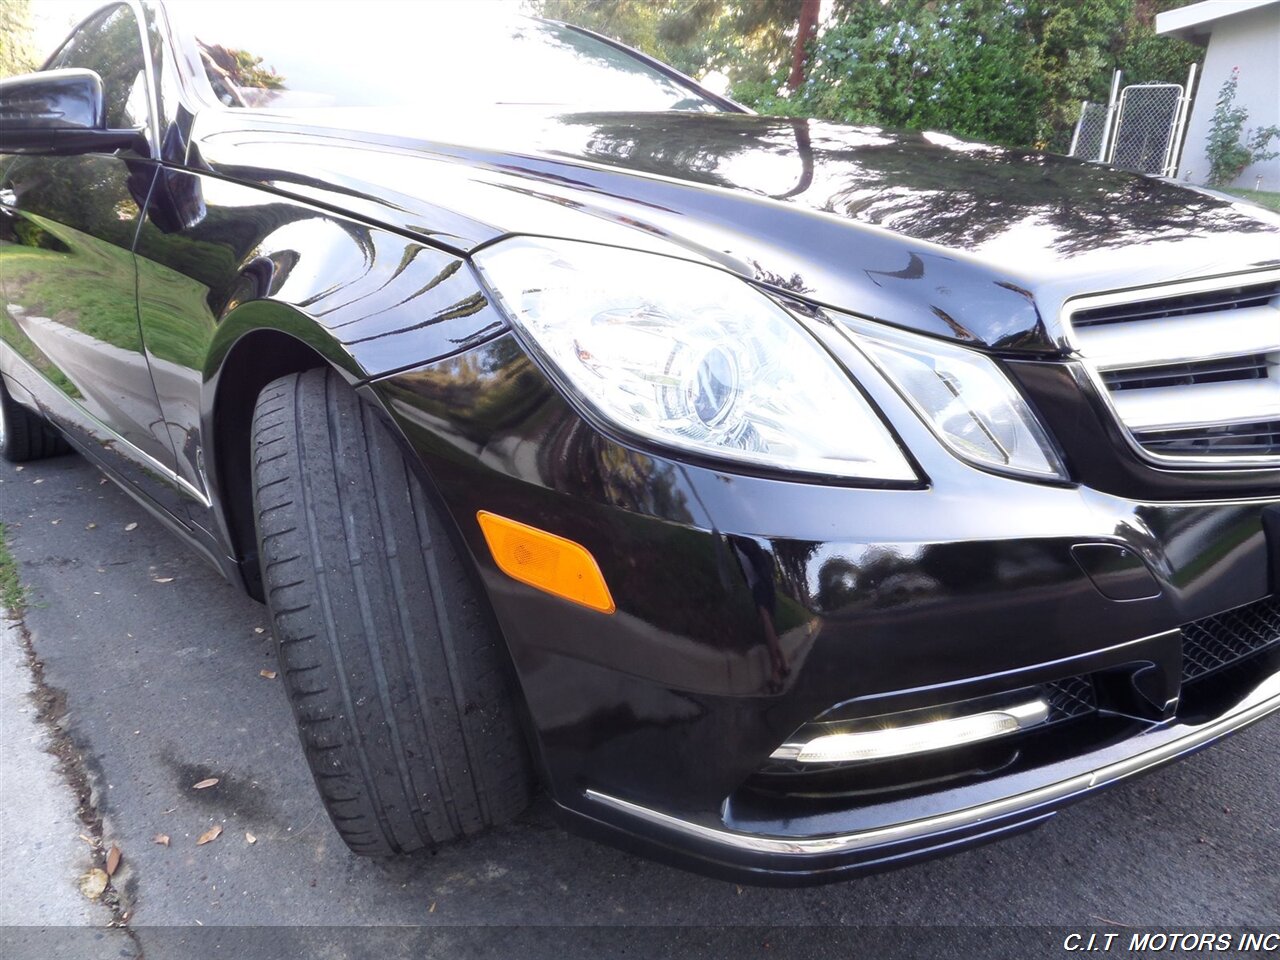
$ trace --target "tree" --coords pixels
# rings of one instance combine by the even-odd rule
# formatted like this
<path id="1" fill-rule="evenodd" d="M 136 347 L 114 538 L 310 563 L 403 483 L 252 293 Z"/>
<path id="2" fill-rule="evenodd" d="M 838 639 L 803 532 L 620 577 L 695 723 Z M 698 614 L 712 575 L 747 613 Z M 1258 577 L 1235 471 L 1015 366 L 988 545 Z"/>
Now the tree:
<path id="1" fill-rule="evenodd" d="M 583 25 L 633 45 L 697 77 L 712 69 L 729 75 L 733 97 L 760 112 L 899 127 L 937 129 L 1011 145 L 1066 148 L 1082 99 L 1105 100 L 1113 68 L 1120 67 L 1131 81 L 1181 82 L 1200 48 L 1154 33 L 1154 15 L 1184 0 L 834 0 L 821 23 L 816 0 L 540 0 L 542 14 Z"/>
<path id="2" fill-rule="evenodd" d="M 39 67 L 34 47 L 34 35 L 29 0 L 3 0 L 0 4 L 0 77 L 14 76 L 34 71 Z"/>
<path id="3" fill-rule="evenodd" d="M 788 80 L 788 86 L 793 90 L 798 88 L 805 78 L 805 71 L 808 48 L 816 36 L 817 30 L 820 0 L 801 0 L 796 37 L 794 44 L 791 71 Z"/>
<path id="4" fill-rule="evenodd" d="M 539 0 L 535 0 L 534 8 L 541 16 L 579 25 L 611 37 L 669 63 L 688 74 L 699 76 L 711 69 L 724 72 L 734 81 L 762 82 L 774 74 L 782 64 L 804 63 L 804 50 L 816 34 L 819 0 Z M 803 36 L 799 30 L 802 14 L 813 19 Z"/>

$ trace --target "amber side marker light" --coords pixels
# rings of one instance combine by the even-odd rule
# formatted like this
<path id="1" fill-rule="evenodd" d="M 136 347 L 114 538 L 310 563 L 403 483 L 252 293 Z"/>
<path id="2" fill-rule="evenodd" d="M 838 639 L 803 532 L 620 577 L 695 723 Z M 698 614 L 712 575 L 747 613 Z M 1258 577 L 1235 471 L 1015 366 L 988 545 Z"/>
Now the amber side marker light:
<path id="1" fill-rule="evenodd" d="M 497 565 L 507 575 L 520 582 L 603 613 L 613 614 L 616 607 L 597 563 L 588 550 L 575 542 L 514 520 L 485 511 L 478 511 L 477 518 L 487 543 Z"/>

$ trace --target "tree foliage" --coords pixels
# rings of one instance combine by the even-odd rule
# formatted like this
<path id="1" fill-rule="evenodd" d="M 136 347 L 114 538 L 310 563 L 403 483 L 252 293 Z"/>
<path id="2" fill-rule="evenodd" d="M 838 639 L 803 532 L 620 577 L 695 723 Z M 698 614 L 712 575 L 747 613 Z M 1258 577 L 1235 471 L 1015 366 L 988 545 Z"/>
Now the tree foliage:
<path id="1" fill-rule="evenodd" d="M 0 78 L 24 74 L 35 70 L 39 67 L 33 42 L 33 28 L 29 0 L 1 0 L 0 5 Z"/>
<path id="2" fill-rule="evenodd" d="M 1083 100 L 1106 100 L 1113 69 L 1124 69 L 1127 82 L 1182 82 L 1201 51 L 1189 43 L 1154 34 L 1154 15 L 1185 0 L 877 0 L 835 0 L 810 49 L 804 82 L 787 84 L 801 1 L 795 0 L 545 0 L 535 5 L 544 15 L 586 26 L 646 51 L 697 77 L 712 69 L 729 75 L 735 98 L 762 112 L 900 127 L 944 129 L 967 136 L 1015 145 L 1065 148 Z"/>

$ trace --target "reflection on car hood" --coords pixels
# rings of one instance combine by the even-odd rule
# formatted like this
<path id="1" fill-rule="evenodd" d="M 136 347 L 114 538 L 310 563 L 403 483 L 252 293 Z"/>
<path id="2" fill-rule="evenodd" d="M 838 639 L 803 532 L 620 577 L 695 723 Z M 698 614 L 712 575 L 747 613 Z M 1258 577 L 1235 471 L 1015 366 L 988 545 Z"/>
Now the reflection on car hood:
<path id="1" fill-rule="evenodd" d="M 962 141 L 951 137 L 740 114 L 539 113 L 512 109 L 479 117 L 408 119 L 403 111 L 338 111 L 285 115 L 229 111 L 201 114 L 194 132 L 191 162 L 425 235 L 461 252 L 509 233 L 550 235 L 617 244 L 708 260 L 798 297 L 948 337 L 1012 349 L 1041 349 L 1055 340 L 1057 310 L 1068 295 L 1230 272 L 1280 262 L 1280 216 L 1213 193 L 1069 159 Z"/>

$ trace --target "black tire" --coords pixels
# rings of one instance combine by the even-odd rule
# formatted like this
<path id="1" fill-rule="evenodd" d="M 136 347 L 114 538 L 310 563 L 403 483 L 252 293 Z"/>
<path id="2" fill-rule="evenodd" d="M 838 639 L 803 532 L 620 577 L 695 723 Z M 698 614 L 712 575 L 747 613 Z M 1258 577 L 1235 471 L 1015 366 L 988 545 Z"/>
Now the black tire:
<path id="1" fill-rule="evenodd" d="M 68 453 L 71 449 L 59 432 L 40 416 L 20 405 L 9 394 L 0 375 L 0 456 L 9 462 L 20 463 Z"/>
<path id="2" fill-rule="evenodd" d="M 504 642 L 438 515 L 385 425 L 332 370 L 314 370 L 277 379 L 257 399 L 253 427 L 253 491 L 263 582 L 283 677 L 314 779 L 336 829 L 353 852 L 374 857 L 409 852 L 476 833 L 514 818 L 529 802 L 531 770 L 509 681 L 510 669 Z"/>

